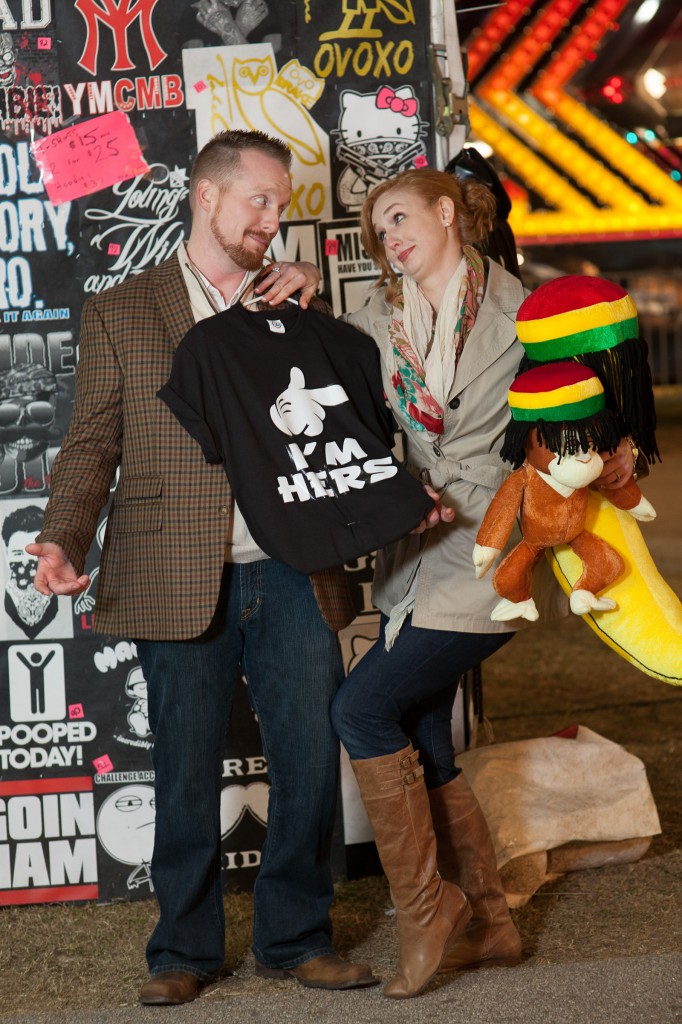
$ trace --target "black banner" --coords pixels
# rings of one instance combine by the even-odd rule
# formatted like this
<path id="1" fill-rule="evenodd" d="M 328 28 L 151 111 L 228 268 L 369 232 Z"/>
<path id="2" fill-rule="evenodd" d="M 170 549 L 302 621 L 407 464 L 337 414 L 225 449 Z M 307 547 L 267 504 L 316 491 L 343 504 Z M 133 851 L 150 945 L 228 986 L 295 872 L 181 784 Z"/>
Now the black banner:
<path id="1" fill-rule="evenodd" d="M 428 64 L 430 38 L 428 8 L 411 0 L 393 0 L 389 3 L 361 4 L 329 3 L 297 3 L 297 57 L 325 85 L 314 114 L 331 138 L 335 216 L 358 212 L 370 187 L 405 169 L 434 163 L 431 126 L 433 122 L 431 81 Z"/>
<path id="2" fill-rule="evenodd" d="M 51 467 L 71 417 L 80 315 L 86 298 L 163 261 L 178 246 L 189 227 L 188 178 L 197 147 L 220 128 L 259 128 L 284 137 L 294 153 L 292 202 L 271 251 L 274 259 L 303 259 L 322 264 L 336 313 L 356 305 L 374 274 L 359 241 L 356 215 L 369 186 L 403 168 L 432 162 L 431 95 L 427 60 L 428 22 L 411 0 L 369 5 L 291 3 L 164 0 L 0 0 L 0 534 L 2 540 L 0 610 L 0 904 L 151 895 L 149 868 L 154 818 L 146 685 L 131 641 L 92 633 L 99 559 L 106 522 L 106 508 L 86 564 L 93 584 L 79 597 L 43 598 L 32 586 L 36 563 L 24 549 L 42 527 Z M 223 865 L 226 884 L 250 887 L 257 871 L 267 809 L 267 770 L 245 684 L 240 680 L 223 765 Z M 376 632 L 377 616 L 369 599 L 371 558 L 349 567 L 364 614 L 343 640 L 347 661 L 356 658 Z M 112 126 L 123 114 L 132 132 L 142 172 L 132 174 L 116 156 Z M 101 188 L 87 167 L 106 157 L 113 183 Z"/>

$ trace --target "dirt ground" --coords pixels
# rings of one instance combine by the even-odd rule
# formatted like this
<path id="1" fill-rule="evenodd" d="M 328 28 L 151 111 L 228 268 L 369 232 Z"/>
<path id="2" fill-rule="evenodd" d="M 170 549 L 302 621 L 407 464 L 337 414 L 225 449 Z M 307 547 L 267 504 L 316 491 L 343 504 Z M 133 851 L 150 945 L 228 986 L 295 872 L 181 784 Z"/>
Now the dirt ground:
<path id="1" fill-rule="evenodd" d="M 571 618 L 557 631 L 530 629 L 487 662 L 484 671 L 485 712 L 498 742 L 548 735 L 573 724 L 583 725 L 620 744 L 644 762 L 663 828 L 642 860 L 632 864 L 575 872 L 543 886 L 524 908 L 512 912 L 523 937 L 525 960 L 548 964 L 682 951 L 682 807 L 678 784 L 682 745 L 682 689 L 648 678 L 604 645 L 579 619 Z M 110 1007 L 136 1004 L 138 986 L 145 977 L 144 944 L 156 917 L 153 901 L 133 903 L 63 905 L 5 908 L 0 911 L 0 1016 L 25 1011 Z M 368 958 L 379 975 L 387 976 L 395 956 L 395 929 L 384 879 L 372 878 L 339 885 L 334 915 L 338 949 L 356 959 Z M 660 514 L 655 524 L 643 528 L 657 564 L 676 593 L 682 596 L 682 549 L 679 520 L 682 491 L 682 417 L 676 413 L 665 418 L 658 436 L 665 462 L 643 487 Z M 228 952 L 225 976 L 210 995 L 217 999 L 226 998 L 231 986 L 257 986 L 250 954 L 251 895 L 227 896 Z"/>

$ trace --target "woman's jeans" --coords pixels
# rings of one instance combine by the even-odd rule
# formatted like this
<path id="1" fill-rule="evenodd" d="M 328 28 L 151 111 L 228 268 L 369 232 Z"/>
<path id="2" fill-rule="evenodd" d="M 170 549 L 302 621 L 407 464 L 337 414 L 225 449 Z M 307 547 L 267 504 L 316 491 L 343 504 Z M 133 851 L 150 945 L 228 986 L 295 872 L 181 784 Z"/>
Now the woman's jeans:
<path id="1" fill-rule="evenodd" d="M 484 634 L 453 632 L 414 627 L 411 615 L 406 619 L 390 651 L 384 649 L 386 617 L 382 615 L 380 637 L 346 678 L 332 703 L 332 723 L 352 761 L 393 754 L 402 749 L 410 742 L 419 753 L 427 787 L 431 789 L 444 785 L 460 773 L 455 767 L 451 724 L 453 705 L 460 676 L 488 657 L 512 638 L 513 632 Z"/>
<path id="2" fill-rule="evenodd" d="M 225 740 L 239 663 L 247 679 L 250 702 L 258 718 L 270 783 L 267 833 L 254 892 L 254 955 L 267 966 L 292 967 L 333 951 L 328 913 L 333 894 L 329 860 L 338 784 L 339 747 L 329 719 L 330 703 L 344 674 L 336 635 L 324 624 L 308 577 L 272 560 L 225 566 L 218 608 L 208 632 L 188 642 L 137 641 L 138 656 L 148 685 L 150 727 L 154 733 L 156 819 L 152 877 L 161 915 L 146 949 L 150 973 L 181 969 L 206 980 L 216 975 L 224 961 L 224 918 L 221 879 L 220 791 Z"/>

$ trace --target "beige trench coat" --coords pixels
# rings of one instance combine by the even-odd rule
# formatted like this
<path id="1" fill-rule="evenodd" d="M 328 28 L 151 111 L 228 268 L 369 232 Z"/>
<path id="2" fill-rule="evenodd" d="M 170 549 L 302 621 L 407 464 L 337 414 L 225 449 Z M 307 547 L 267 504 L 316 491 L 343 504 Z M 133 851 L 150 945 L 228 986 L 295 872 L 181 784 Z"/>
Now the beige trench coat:
<path id="1" fill-rule="evenodd" d="M 416 570 L 420 569 L 412 621 L 415 626 L 453 631 L 489 633 L 514 631 L 529 624 L 524 620 L 500 623 L 491 621 L 490 614 L 499 598 L 492 588 L 492 567 L 483 579 L 475 579 L 472 557 L 477 531 L 494 493 L 512 469 L 498 457 L 509 416 L 507 392 L 524 353 L 515 333 L 515 315 L 526 294 L 520 282 L 496 263 L 489 260 L 486 291 L 474 326 L 466 342 L 447 401 L 443 434 L 435 444 L 427 433 L 405 428 L 406 459 L 410 470 L 440 491 L 443 503 L 455 509 L 454 524 L 442 524 L 420 536 L 411 535 L 378 553 L 373 594 L 374 603 L 386 614 L 407 594 Z M 390 378 L 389 310 L 382 291 L 377 291 L 362 310 L 347 317 L 348 321 L 374 338 L 380 350 L 385 391 L 399 424 L 404 425 Z M 565 613 L 566 602 L 544 559 L 535 571 L 534 596 L 542 619 L 549 621 Z M 521 538 L 516 530 L 507 549 Z"/>

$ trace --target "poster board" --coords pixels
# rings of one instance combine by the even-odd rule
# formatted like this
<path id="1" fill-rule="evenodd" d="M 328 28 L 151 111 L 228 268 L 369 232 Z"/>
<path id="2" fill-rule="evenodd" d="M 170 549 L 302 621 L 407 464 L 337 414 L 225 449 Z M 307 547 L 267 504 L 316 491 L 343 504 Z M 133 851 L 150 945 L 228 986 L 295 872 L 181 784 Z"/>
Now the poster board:
<path id="1" fill-rule="evenodd" d="M 413 0 L 357 7 L 340 0 L 323 4 L 242 1 L 228 5 L 180 0 L 3 0 L 0 4 L 0 431 L 0 701 L 0 905 L 86 899 L 141 898 L 152 894 L 149 863 L 153 830 L 151 736 L 146 715 L 146 687 L 132 641 L 93 633 L 98 569 L 107 509 L 85 565 L 93 584 L 79 597 L 40 600 L 31 586 L 36 564 L 22 548 L 40 529 L 49 488 L 51 467 L 69 423 L 74 396 L 80 318 L 84 300 L 167 259 L 189 232 L 188 178 L 197 147 L 219 128 L 254 127 L 285 136 L 294 153 L 294 198 L 270 253 L 275 260 L 306 259 L 324 266 L 327 291 L 337 313 L 354 304 L 373 275 L 359 241 L 356 215 L 369 186 L 404 167 L 433 163 L 431 93 L 427 64 L 428 26 Z M 240 680 L 223 763 L 223 868 L 226 885 L 249 889 L 258 868 L 267 804 L 267 769 L 245 687 Z M 365 608 L 371 567 L 348 569 Z M 354 256 L 340 261 L 348 245 Z"/>

